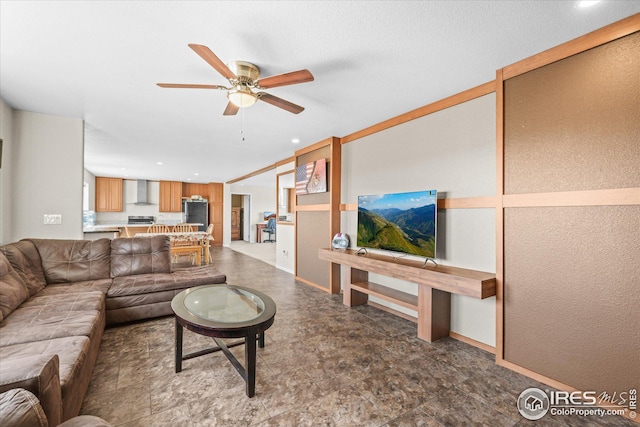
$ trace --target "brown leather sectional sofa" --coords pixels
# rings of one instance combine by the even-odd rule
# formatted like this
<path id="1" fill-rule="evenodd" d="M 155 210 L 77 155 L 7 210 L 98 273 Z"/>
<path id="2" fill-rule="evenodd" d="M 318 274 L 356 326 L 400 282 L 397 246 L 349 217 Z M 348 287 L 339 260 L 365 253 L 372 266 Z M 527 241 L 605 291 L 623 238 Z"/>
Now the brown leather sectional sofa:
<path id="1" fill-rule="evenodd" d="M 105 325 L 162 316 L 171 314 L 170 302 L 174 295 L 186 288 L 200 285 L 226 282 L 226 276 L 211 266 L 206 266 L 171 270 L 170 243 L 165 235 L 142 238 L 103 239 L 92 241 L 44 239 L 26 239 L 0 247 L 0 393 L 17 388 L 28 390 L 38 398 L 50 426 L 54 426 L 77 415 L 88 387 Z"/>

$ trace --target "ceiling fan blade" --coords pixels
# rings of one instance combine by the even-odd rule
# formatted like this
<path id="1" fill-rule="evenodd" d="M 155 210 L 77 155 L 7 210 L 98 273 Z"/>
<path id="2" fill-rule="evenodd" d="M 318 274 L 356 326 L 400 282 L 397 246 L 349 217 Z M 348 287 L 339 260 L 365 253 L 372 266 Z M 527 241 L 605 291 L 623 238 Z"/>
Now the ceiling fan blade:
<path id="1" fill-rule="evenodd" d="M 257 85 L 264 88 L 270 88 L 301 83 L 313 81 L 314 79 L 313 75 L 306 69 L 302 69 L 304 70 L 300 70 L 282 74 L 272 76 L 261 79 L 256 82 Z"/>
<path id="2" fill-rule="evenodd" d="M 237 80 L 237 76 L 210 50 L 207 46 L 196 44 L 189 44 L 188 46 L 191 48 L 210 65 L 217 71 L 222 75 L 229 80 Z"/>
<path id="3" fill-rule="evenodd" d="M 223 115 L 236 115 L 239 110 L 239 107 L 234 104 L 230 102 L 229 102 L 226 107 L 224 112 Z"/>
<path id="4" fill-rule="evenodd" d="M 295 114 L 299 114 L 300 112 L 304 111 L 304 107 L 297 105 L 278 97 L 269 94 L 264 92 L 260 92 L 256 95 L 258 95 L 258 99 L 285 110 Z"/>
<path id="5" fill-rule="evenodd" d="M 182 84 L 162 83 L 157 83 L 158 86 L 164 88 L 180 88 L 203 89 L 227 89 L 226 87 L 217 85 L 195 84 Z"/>

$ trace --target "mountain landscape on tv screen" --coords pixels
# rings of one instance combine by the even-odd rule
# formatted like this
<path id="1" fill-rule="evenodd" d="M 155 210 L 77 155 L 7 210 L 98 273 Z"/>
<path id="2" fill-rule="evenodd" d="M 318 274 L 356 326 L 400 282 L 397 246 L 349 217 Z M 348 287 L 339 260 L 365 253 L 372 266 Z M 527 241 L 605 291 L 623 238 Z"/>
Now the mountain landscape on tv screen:
<path id="1" fill-rule="evenodd" d="M 357 245 L 363 247 L 373 248 L 407 253 L 431 258 L 435 257 L 435 227 L 436 205 L 431 204 L 420 207 L 403 210 L 395 208 L 385 209 L 373 209 L 369 210 L 362 207 L 358 207 L 358 222 Z"/>

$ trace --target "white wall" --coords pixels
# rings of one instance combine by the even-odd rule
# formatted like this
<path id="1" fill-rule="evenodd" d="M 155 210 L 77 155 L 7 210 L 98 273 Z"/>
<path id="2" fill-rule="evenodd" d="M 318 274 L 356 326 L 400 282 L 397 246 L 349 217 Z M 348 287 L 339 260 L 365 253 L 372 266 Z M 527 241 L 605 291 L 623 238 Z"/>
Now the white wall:
<path id="1" fill-rule="evenodd" d="M 11 213 L 12 179 L 12 167 L 13 163 L 11 160 L 12 156 L 13 134 L 13 121 L 14 110 L 0 98 L 0 137 L 3 141 L 2 153 L 0 153 L 2 157 L 2 162 L 0 170 L 0 244 L 10 243 L 10 233 L 12 220 Z"/>
<path id="2" fill-rule="evenodd" d="M 276 245 L 276 267 L 293 274 L 295 273 L 295 229 L 293 225 L 277 224 Z M 295 168 L 295 162 L 291 162 L 284 165 L 278 166 L 276 169 L 276 175 L 282 173 L 294 170 Z M 294 202 L 291 200 L 290 205 Z"/>
<path id="3" fill-rule="evenodd" d="M 95 210 L 95 176 L 91 172 L 84 168 L 83 179 L 84 179 L 83 183 L 86 182 L 89 187 L 89 198 L 88 202 L 89 210 Z"/>
<path id="4" fill-rule="evenodd" d="M 342 203 L 356 204 L 358 195 L 437 189 L 440 197 L 452 198 L 488 196 L 495 196 L 495 94 L 490 94 L 382 131 L 342 146 Z M 447 209 L 438 212 L 437 261 L 443 264 L 495 273 L 495 209 Z M 451 331 L 492 346 L 495 346 L 495 298 L 480 300 L 452 294 Z M 340 228 L 350 236 L 352 248 L 356 246 L 357 224 L 357 212 L 349 211 L 342 214 Z M 417 285 L 370 273 L 370 280 L 417 295 Z M 370 298 L 376 302 L 415 316 L 418 314 L 376 298 Z"/>
<path id="5" fill-rule="evenodd" d="M 82 239 L 82 194 L 83 172 L 83 120 L 15 110 L 13 116 L 13 128 L 11 158 L 6 160 L 12 162 L 11 183 L 11 226 L 9 236 L 2 236 L 7 241 L 15 241 L 27 237 Z M 57 214 L 62 216 L 62 225 L 43 225 L 44 214 Z"/>

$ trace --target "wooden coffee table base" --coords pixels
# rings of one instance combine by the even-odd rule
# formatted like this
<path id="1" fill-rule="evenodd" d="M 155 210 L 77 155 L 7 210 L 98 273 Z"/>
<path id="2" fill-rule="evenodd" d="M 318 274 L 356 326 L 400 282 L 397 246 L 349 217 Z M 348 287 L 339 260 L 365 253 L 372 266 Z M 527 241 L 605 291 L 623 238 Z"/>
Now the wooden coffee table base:
<path id="1" fill-rule="evenodd" d="M 175 323 L 175 372 L 178 373 L 182 371 L 182 361 L 220 351 L 225 355 L 246 383 L 246 393 L 248 397 L 253 397 L 255 393 L 256 365 L 256 341 L 260 348 L 264 348 L 265 344 L 264 336 L 264 332 L 258 333 L 256 329 L 247 329 L 247 334 L 241 341 L 237 341 L 227 344 L 220 338 L 209 335 L 207 330 L 189 325 L 182 325 L 176 316 Z M 218 346 L 183 355 L 183 333 L 184 327 L 194 332 L 202 335 L 211 336 Z M 245 366 L 241 364 L 229 349 L 241 345 L 245 345 Z"/>

